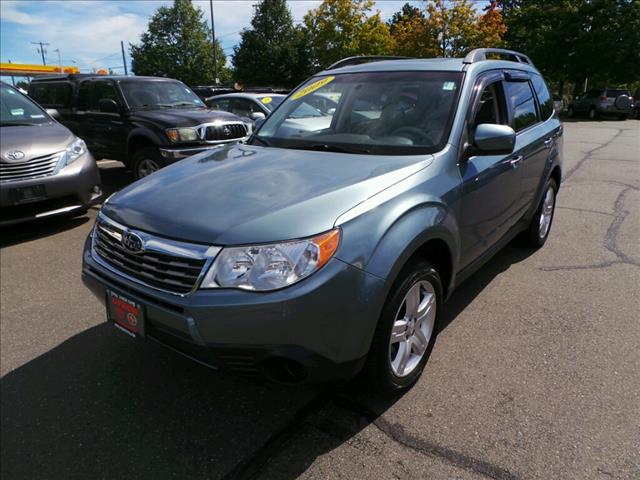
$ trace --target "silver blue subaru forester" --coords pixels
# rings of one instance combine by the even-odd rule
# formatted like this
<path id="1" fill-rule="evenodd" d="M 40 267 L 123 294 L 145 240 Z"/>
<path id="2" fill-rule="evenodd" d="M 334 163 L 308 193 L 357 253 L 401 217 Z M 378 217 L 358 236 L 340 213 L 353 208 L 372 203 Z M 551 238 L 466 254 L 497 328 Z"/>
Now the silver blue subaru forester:
<path id="1" fill-rule="evenodd" d="M 84 248 L 83 281 L 105 303 L 108 320 L 133 338 L 157 341 L 206 365 L 287 383 L 348 380 L 360 372 L 380 392 L 405 390 L 419 378 L 433 346 L 444 301 L 458 285 L 503 246 L 515 238 L 523 245 L 540 248 L 548 237 L 561 178 L 562 128 L 543 78 L 525 55 L 507 50 L 478 49 L 461 59 L 386 59 L 359 57 L 344 60 L 317 74 L 291 93 L 256 130 L 246 144 L 227 146 L 185 159 L 118 192 L 105 203 Z"/>

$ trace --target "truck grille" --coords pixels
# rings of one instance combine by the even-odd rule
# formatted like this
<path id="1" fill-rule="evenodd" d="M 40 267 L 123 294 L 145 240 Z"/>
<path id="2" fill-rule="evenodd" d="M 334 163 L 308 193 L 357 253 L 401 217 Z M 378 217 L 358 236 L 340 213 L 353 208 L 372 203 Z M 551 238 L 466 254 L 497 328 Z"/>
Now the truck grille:
<path id="1" fill-rule="evenodd" d="M 135 253 L 126 247 L 122 241 L 125 235 L 132 231 L 111 221 L 100 215 L 93 233 L 93 249 L 99 258 L 109 266 L 134 280 L 154 288 L 172 293 L 183 294 L 191 292 L 196 286 L 208 258 L 206 254 L 208 247 L 161 239 L 146 233 L 136 231 L 135 235 L 142 240 L 143 250 Z M 170 251 L 179 252 L 184 254 L 169 253 Z"/>
<path id="2" fill-rule="evenodd" d="M 233 123 L 231 124 L 211 125 L 206 127 L 205 136 L 205 141 L 223 141 L 244 138 L 247 134 L 247 130 L 244 124 L 240 123 Z"/>
<path id="3" fill-rule="evenodd" d="M 0 162 L 0 182 L 28 179 L 33 178 L 51 175 L 55 170 L 60 159 L 61 154 L 59 152 L 54 154 L 34 158 L 28 161 L 16 163 Z"/>

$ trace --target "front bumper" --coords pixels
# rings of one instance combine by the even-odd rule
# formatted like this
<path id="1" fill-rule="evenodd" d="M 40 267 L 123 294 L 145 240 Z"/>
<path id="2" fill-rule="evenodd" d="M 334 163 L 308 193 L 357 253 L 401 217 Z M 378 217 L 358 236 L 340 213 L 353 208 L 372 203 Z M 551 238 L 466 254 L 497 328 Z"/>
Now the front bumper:
<path id="1" fill-rule="evenodd" d="M 88 151 L 80 158 L 63 168 L 55 175 L 18 180 L 7 181 L 0 184 L 0 226 L 4 226 L 61 214 L 65 214 L 83 210 L 101 200 L 102 194 L 99 170 L 94 159 Z M 12 194 L 13 189 L 26 187 L 43 184 L 46 194 L 46 200 L 15 205 Z"/>
<path id="2" fill-rule="evenodd" d="M 318 382 L 346 380 L 354 376 L 363 365 L 377 322 L 383 299 L 383 281 L 337 259 L 332 260 L 318 272 L 293 286 L 274 292 L 250 292 L 231 289 L 196 290 L 193 294 L 182 297 L 148 288 L 105 269 L 93 259 L 89 240 L 84 248 L 82 280 L 103 304 L 107 289 L 115 290 L 142 304 L 145 310 L 144 338 L 157 341 L 204 364 L 251 376 L 263 376 L 282 383 Z"/>

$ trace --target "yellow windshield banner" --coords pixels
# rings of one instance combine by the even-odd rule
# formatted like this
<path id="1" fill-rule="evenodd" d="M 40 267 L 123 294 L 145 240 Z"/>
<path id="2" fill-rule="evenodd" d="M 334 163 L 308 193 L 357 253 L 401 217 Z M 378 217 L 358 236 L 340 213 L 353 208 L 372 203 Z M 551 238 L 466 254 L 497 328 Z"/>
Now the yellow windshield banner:
<path id="1" fill-rule="evenodd" d="M 317 90 L 326 85 L 335 79 L 335 76 L 329 76 L 312 83 L 296 92 L 296 93 L 292 95 L 292 99 L 296 100 L 305 96 Z"/>
<path id="2" fill-rule="evenodd" d="M 266 97 L 262 98 L 261 102 L 264 104 L 268 104 L 268 103 L 272 102 L 272 97 Z"/>

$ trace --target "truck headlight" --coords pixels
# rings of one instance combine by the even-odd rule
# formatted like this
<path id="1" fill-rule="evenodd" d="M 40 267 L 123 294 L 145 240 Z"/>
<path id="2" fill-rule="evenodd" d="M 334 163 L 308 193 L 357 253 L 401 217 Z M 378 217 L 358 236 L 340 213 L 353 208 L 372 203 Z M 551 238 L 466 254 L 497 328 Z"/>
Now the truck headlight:
<path id="1" fill-rule="evenodd" d="M 197 141 L 199 137 L 197 131 L 193 128 L 175 128 L 167 129 L 166 133 L 169 139 L 172 143 L 191 142 Z"/>
<path id="2" fill-rule="evenodd" d="M 76 137 L 65 149 L 62 154 L 61 160 L 59 164 L 61 168 L 75 161 L 87 152 L 87 147 L 84 141 L 80 138 Z"/>
<path id="3" fill-rule="evenodd" d="M 266 291 L 279 289 L 293 284 L 312 274 L 326 264 L 336 251 L 340 240 L 340 229 L 335 229 L 311 238 L 264 245 L 223 248 L 216 258 L 203 280 L 201 288 L 235 288 L 256 291 Z"/>

